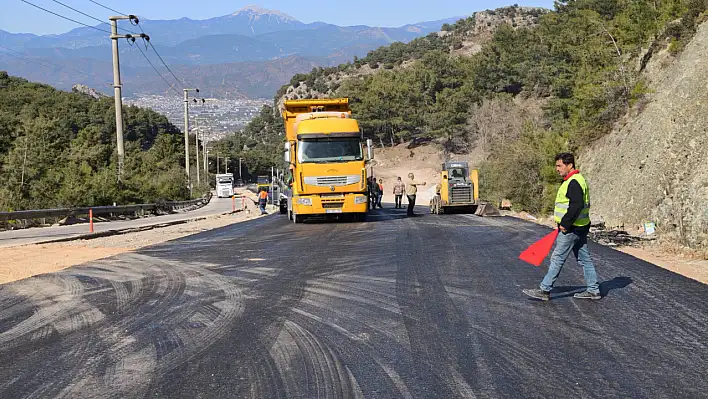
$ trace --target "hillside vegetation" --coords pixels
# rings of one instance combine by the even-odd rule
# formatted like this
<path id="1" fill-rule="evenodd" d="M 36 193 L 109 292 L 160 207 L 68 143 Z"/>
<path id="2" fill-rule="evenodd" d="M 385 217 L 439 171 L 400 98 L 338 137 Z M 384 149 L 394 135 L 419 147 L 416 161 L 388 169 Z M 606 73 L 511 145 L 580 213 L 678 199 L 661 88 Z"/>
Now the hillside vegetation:
<path id="1" fill-rule="evenodd" d="M 29 82 L 0 71 L 0 211 L 63 207 L 140 203 L 166 199 L 179 200 L 189 197 L 183 167 L 183 136 L 165 117 L 150 110 L 124 106 L 125 176 L 122 186 L 117 183 L 116 168 L 116 155 L 115 112 L 112 98 L 97 99 L 85 94 L 63 92 L 46 85 Z"/>
<path id="2" fill-rule="evenodd" d="M 556 11 L 548 12 L 514 6 L 478 14 L 446 27 L 444 31 L 404 44 L 397 44 L 371 52 L 366 58 L 335 68 L 314 70 L 308 75 L 296 75 L 290 85 L 277 93 L 288 98 L 304 97 L 296 91 L 302 85 L 312 89 L 303 96 L 348 96 L 367 136 L 377 139 L 382 146 L 405 142 L 439 142 L 448 153 L 465 153 L 483 143 L 489 150 L 483 166 L 484 195 L 490 199 L 509 198 L 519 207 L 536 212 L 549 210 L 558 180 L 548 159 L 561 149 L 577 151 L 610 131 L 615 121 L 631 107 L 642 103 L 648 90 L 641 72 L 654 53 L 665 47 L 673 54 L 679 53 L 693 35 L 706 7 L 705 0 L 571 0 L 557 2 Z M 506 116 L 523 118 L 513 129 L 490 134 L 490 125 L 479 122 L 504 120 Z M 485 31 L 489 39 L 468 57 L 456 51 L 473 37 L 484 37 Z M 526 114 L 518 105 L 536 104 L 542 108 L 542 115 Z M 510 17 L 527 23 L 493 23 L 489 21 L 508 21 Z M 478 24 L 479 20 L 488 21 L 491 32 Z M 506 115 L 499 115 L 496 110 L 508 110 Z"/>
<path id="3" fill-rule="evenodd" d="M 482 196 L 493 201 L 508 197 L 517 209 L 544 213 L 550 211 L 559 179 L 552 166 L 553 155 L 565 149 L 581 153 L 593 143 L 610 133 L 617 122 L 630 113 L 640 113 L 651 99 L 652 89 L 644 71 L 657 54 L 668 54 L 668 62 L 680 55 L 706 17 L 707 0 L 568 0 L 556 2 L 555 11 L 524 8 L 516 6 L 480 13 L 406 44 L 398 43 L 370 52 L 367 56 L 333 68 L 317 68 L 308 74 L 297 75 L 275 94 L 275 108 L 281 107 L 283 99 L 348 96 L 367 137 L 373 138 L 382 146 L 393 146 L 405 142 L 412 148 L 423 143 L 439 144 L 446 159 L 467 154 L 480 154 Z"/>

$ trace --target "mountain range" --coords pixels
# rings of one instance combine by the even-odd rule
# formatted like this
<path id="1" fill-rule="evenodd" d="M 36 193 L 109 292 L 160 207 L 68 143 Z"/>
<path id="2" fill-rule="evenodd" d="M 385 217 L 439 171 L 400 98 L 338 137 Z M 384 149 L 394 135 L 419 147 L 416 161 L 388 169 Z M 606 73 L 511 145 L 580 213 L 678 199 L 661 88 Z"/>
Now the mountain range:
<path id="1" fill-rule="evenodd" d="M 395 27 L 339 26 L 321 22 L 307 24 L 281 12 L 248 5 L 234 14 L 203 20 L 182 19 L 172 20 L 141 20 L 139 28 L 128 21 L 118 22 L 123 33 L 141 33 L 140 28 L 146 32 L 164 60 L 178 76 L 193 84 L 209 84 L 212 91 L 238 93 L 248 97 L 271 97 L 273 90 L 288 81 L 291 75 L 308 71 L 317 66 L 330 66 L 351 60 L 355 56 L 362 57 L 372 50 L 398 41 L 406 42 L 439 30 L 443 24 L 456 22 L 460 17 Z M 102 91 L 109 91 L 112 79 L 110 41 L 108 34 L 88 27 L 81 27 L 59 35 L 14 34 L 0 30 L 0 69 L 6 69 L 11 73 L 66 89 L 77 83 L 88 85 Z M 119 40 L 121 68 L 125 95 L 143 93 L 152 94 L 169 89 L 167 83 L 161 80 L 140 52 L 141 49 L 171 84 L 175 81 L 149 47 L 141 39 L 132 44 L 125 40 Z M 109 29 L 108 25 L 96 25 L 101 29 Z"/>

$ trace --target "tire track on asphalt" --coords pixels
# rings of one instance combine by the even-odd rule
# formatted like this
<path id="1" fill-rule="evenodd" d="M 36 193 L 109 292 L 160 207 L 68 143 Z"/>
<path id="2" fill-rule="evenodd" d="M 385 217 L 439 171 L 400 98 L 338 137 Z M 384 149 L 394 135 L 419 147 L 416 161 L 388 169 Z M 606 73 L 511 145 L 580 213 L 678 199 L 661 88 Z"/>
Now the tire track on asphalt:
<path id="1" fill-rule="evenodd" d="M 203 381 L 211 387 L 219 387 L 212 393 L 219 395 L 242 397 L 284 397 L 287 388 L 279 371 L 279 366 L 271 355 L 271 349 L 283 328 L 290 311 L 303 297 L 308 279 L 326 269 L 328 265 L 315 263 L 304 257 L 292 259 L 292 263 L 281 265 L 274 275 L 260 274 L 260 278 L 249 286 L 240 323 L 231 325 L 229 333 L 208 350 L 207 357 L 216 360 L 209 362 L 200 361 L 173 369 L 179 379 L 189 379 L 198 375 L 206 377 Z M 285 247 L 298 248 L 306 247 L 314 242 L 325 247 L 334 237 L 329 225 L 301 225 L 285 224 L 280 227 L 296 238 L 280 245 Z M 195 397 L 207 389 L 204 385 L 176 386 L 159 382 L 149 390 L 154 393 L 169 396 L 179 395 Z M 263 254 L 256 252 L 252 256 L 266 259 L 269 246 L 267 242 L 257 240 L 256 246 Z M 228 268 L 219 267 L 219 272 L 228 276 L 235 275 Z M 230 364 L 227 359 L 243 359 L 240 364 Z M 245 273 L 250 266 L 241 266 Z M 232 370 L 227 375 L 224 370 Z M 243 246 L 250 242 L 242 242 Z M 316 230 L 313 236 L 312 229 Z"/>
<path id="2" fill-rule="evenodd" d="M 346 329 L 336 323 L 300 309 L 294 309 L 293 312 L 300 317 L 295 317 L 298 325 L 307 325 L 311 327 L 306 331 L 317 331 L 321 337 L 317 340 L 325 340 L 328 348 L 336 348 L 337 358 L 356 359 L 356 363 L 351 364 L 354 381 L 369 381 L 376 370 L 381 370 L 389 383 L 383 385 L 383 381 L 379 380 L 375 391 L 370 392 L 382 397 L 401 397 L 409 399 L 414 397 L 409 390 L 403 378 L 385 359 L 376 355 L 377 351 L 375 347 L 367 343 L 365 338 L 354 335 Z M 323 327 L 330 331 L 325 333 Z M 362 392 L 366 396 L 366 388 Z"/>
<path id="3" fill-rule="evenodd" d="M 101 281 L 94 284 L 109 287 L 114 301 L 107 309 L 112 307 L 115 311 L 105 320 L 87 320 L 84 313 L 82 317 L 55 315 L 62 327 L 53 333 L 61 336 L 61 341 L 52 345 L 52 352 L 63 354 L 49 359 L 62 373 L 48 373 L 40 382 L 34 381 L 34 388 L 26 384 L 17 387 L 19 391 L 30 392 L 37 396 L 93 396 L 97 397 L 135 395 L 140 392 L 139 387 L 152 375 L 164 376 L 168 370 L 186 360 L 175 353 L 195 355 L 199 347 L 208 346 L 216 337 L 225 334 L 227 325 L 238 315 L 238 306 L 229 306 L 240 301 L 240 290 L 223 277 L 198 266 L 159 263 L 154 258 L 129 255 L 118 260 L 105 261 L 106 269 L 101 270 L 86 268 L 87 276 L 80 276 L 86 281 Z M 217 294 L 221 296 L 214 304 L 218 314 L 212 318 L 204 317 L 199 334 L 182 333 L 186 326 L 174 324 L 165 332 L 163 340 L 152 334 L 151 325 L 182 321 L 200 312 L 199 305 L 211 306 L 210 302 Z M 184 295 L 187 280 L 195 284 L 195 292 L 204 295 L 193 304 Z M 130 276 L 125 283 L 99 277 L 109 277 L 121 274 Z M 163 363 L 159 362 L 159 353 L 153 349 L 163 347 Z M 145 356 L 152 353 L 155 358 L 149 361 Z M 189 350 L 176 351 L 188 344 Z M 129 292 L 123 283 L 132 286 Z M 165 364 L 169 364 L 165 371 L 160 368 Z M 37 375 L 23 377 L 30 380 Z M 131 269 L 131 273 L 126 273 L 126 266 Z M 191 275 L 185 279 L 185 270 Z M 66 367 L 71 363 L 75 364 L 74 368 Z M 71 269 L 79 273 L 81 268 Z M 105 304 L 105 290 L 102 294 Z M 63 282 L 67 277 L 61 276 Z"/>
<path id="4" fill-rule="evenodd" d="M 414 219 L 405 223 L 402 233 L 397 236 L 397 246 L 410 248 L 396 263 L 398 267 L 396 292 L 410 342 L 409 347 L 416 365 L 416 379 L 424 381 L 431 391 L 441 396 L 474 398 L 478 395 L 469 384 L 469 377 L 464 377 L 460 369 L 466 374 L 470 375 L 470 370 L 464 370 L 463 365 L 457 362 L 459 354 L 453 353 L 458 349 L 469 350 L 464 345 L 460 346 L 458 342 L 454 342 L 455 330 L 466 331 L 465 320 L 456 310 L 445 290 L 435 263 L 421 250 L 427 246 L 433 246 L 429 241 L 426 245 L 421 236 L 422 232 Z M 445 246 L 435 245 L 435 252 L 445 251 Z M 474 358 L 474 354 L 468 354 L 467 358 Z"/>
<path id="5" fill-rule="evenodd" d="M 104 360 L 99 369 L 108 370 L 101 375 L 93 375 L 87 378 L 87 383 L 98 378 L 111 383 L 89 384 L 97 395 L 111 394 L 118 396 L 147 391 L 146 378 L 163 379 L 169 372 L 203 351 L 214 341 L 226 333 L 228 325 L 240 314 L 241 290 L 225 281 L 219 276 L 197 265 L 174 262 L 167 262 L 143 255 L 133 255 L 133 261 L 139 264 L 148 264 L 159 270 L 160 274 L 152 278 L 158 282 L 156 293 L 159 299 L 147 301 L 145 306 L 133 310 L 103 332 L 105 347 L 102 351 Z M 197 314 L 217 313 L 212 317 L 201 317 L 198 334 L 191 334 L 188 321 Z M 120 367 L 120 360 L 127 353 L 143 362 L 134 366 L 133 370 Z M 146 375 L 136 382 L 134 378 L 135 368 Z M 123 330 L 128 331 L 127 337 L 115 334 Z M 189 288 L 196 295 L 190 296 L 185 294 Z M 147 360 L 147 354 L 152 354 L 155 358 Z"/>

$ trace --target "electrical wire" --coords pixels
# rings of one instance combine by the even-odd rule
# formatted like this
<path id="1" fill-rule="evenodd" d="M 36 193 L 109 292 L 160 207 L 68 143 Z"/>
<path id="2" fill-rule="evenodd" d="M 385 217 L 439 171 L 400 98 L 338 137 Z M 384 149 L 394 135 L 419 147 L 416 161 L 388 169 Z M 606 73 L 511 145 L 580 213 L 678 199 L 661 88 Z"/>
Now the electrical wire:
<path id="1" fill-rule="evenodd" d="M 111 32 L 106 30 L 77 21 L 41 7 L 26 0 L 19 0 L 25 3 L 44 11 L 59 17 L 93 29 L 111 34 Z M 177 83 L 180 86 L 184 89 L 185 87 L 182 82 L 167 64 L 157 50 L 150 40 L 146 41 L 155 53 L 162 64 L 166 68 Z M 105 24 L 106 23 L 97 18 L 82 12 L 61 2 L 56 0 L 51 0 L 76 12 Z M 123 15 L 126 15 L 93 0 L 88 1 L 113 12 Z M 162 76 L 140 48 L 139 49 L 145 58 L 165 82 L 167 83 L 166 79 Z M 140 29 L 144 33 L 142 28 L 139 23 L 135 23 Z M 137 35 L 137 33 L 121 28 L 121 29 Z M 174 90 L 174 85 L 167 84 Z"/>
<path id="2" fill-rule="evenodd" d="M 44 11 L 64 19 L 78 24 L 93 29 L 104 32 L 110 34 L 112 33 L 110 31 L 86 24 L 70 18 L 66 17 L 62 15 L 49 10 L 32 3 L 26 0 L 19 0 L 27 4 Z"/>
<path id="3" fill-rule="evenodd" d="M 72 7 L 57 0 L 52 0 L 52 1 L 65 7 L 78 13 L 97 21 L 102 24 L 110 25 L 110 24 L 96 17 L 92 16 Z M 137 32 L 131 31 L 123 28 L 117 27 L 121 30 L 132 34 L 139 35 Z"/>
<path id="4" fill-rule="evenodd" d="M 116 13 L 120 15 L 128 15 L 124 13 L 122 13 L 114 9 L 108 7 L 95 1 L 91 0 L 89 0 L 90 2 L 95 4 L 108 10 Z"/>
<path id="5" fill-rule="evenodd" d="M 170 85 L 170 84 L 159 71 L 149 59 L 145 53 L 139 45 L 137 46 L 136 46 L 145 59 L 160 77 L 168 86 L 170 89 L 174 90 L 178 97 L 181 93 L 174 88 L 174 85 Z"/>
<path id="6" fill-rule="evenodd" d="M 161 56 L 151 41 L 148 40 L 148 43 L 159 59 L 162 64 L 169 72 L 172 76 L 183 89 L 186 88 L 182 82 L 170 68 Z M 123 15 L 126 15 L 116 10 L 106 6 L 93 0 L 89 0 L 90 2 L 113 12 Z M 138 27 L 142 33 L 145 33 L 140 23 L 133 24 Z"/>
<path id="7" fill-rule="evenodd" d="M 158 52 L 154 46 L 151 41 L 147 40 L 148 43 L 160 60 L 163 65 L 170 73 L 180 86 L 184 89 L 185 87 L 183 83 L 180 80 L 173 72 L 165 62 Z"/>

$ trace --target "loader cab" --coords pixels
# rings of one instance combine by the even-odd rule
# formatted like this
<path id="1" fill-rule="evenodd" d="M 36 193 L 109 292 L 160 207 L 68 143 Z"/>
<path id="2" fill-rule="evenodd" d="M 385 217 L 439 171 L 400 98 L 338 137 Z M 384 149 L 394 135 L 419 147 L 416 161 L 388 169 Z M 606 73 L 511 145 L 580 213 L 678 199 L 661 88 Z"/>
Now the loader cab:
<path id="1" fill-rule="evenodd" d="M 441 191 L 443 203 L 451 205 L 460 204 L 470 204 L 475 202 L 475 185 L 471 178 L 468 164 L 465 162 L 447 162 L 442 165 L 442 178 Z"/>

